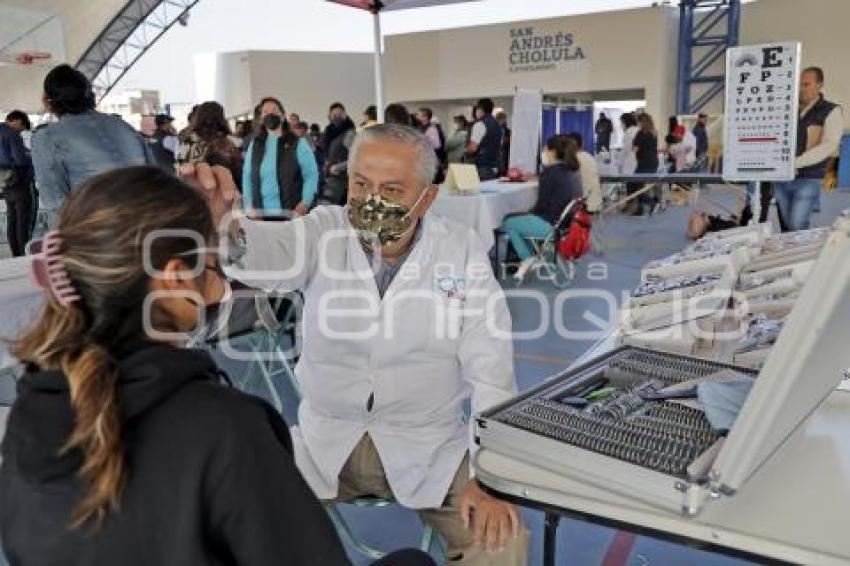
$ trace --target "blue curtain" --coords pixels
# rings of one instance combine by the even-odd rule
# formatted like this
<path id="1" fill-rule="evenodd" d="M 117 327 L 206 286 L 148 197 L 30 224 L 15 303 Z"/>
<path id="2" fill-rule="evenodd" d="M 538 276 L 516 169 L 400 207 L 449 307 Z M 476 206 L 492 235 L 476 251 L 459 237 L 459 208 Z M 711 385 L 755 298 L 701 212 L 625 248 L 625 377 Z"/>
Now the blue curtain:
<path id="1" fill-rule="evenodd" d="M 560 133 L 565 134 L 575 131 L 581 134 L 583 140 L 583 144 L 586 151 L 593 153 L 595 149 L 593 117 L 593 112 L 592 108 L 579 111 L 567 108 L 560 111 Z"/>
<path id="2" fill-rule="evenodd" d="M 541 148 L 548 139 L 556 133 L 556 123 L 557 115 L 556 108 L 552 107 L 543 107 L 542 114 L 542 131 Z"/>

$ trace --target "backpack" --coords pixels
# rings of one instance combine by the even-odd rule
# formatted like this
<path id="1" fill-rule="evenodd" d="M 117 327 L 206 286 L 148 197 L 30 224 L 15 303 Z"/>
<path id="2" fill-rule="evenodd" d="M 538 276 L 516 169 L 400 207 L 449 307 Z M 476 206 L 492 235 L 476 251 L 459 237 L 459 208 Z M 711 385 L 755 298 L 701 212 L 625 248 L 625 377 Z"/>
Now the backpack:
<path id="1" fill-rule="evenodd" d="M 573 261 L 578 259 L 590 251 L 591 245 L 591 234 L 592 218 L 582 205 L 574 214 L 566 233 L 559 240 L 557 246 L 558 253 L 565 259 L 569 261 Z"/>

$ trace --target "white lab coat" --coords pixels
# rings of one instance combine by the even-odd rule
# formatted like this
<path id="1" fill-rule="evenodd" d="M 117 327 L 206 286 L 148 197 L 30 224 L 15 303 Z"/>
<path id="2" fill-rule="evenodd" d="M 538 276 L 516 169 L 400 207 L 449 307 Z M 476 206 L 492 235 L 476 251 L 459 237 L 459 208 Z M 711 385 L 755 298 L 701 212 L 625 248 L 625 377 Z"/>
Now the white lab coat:
<path id="1" fill-rule="evenodd" d="M 623 137 L 623 144 L 619 169 L 621 175 L 630 175 L 634 173 L 637 167 L 637 161 L 635 151 L 633 146 L 635 137 L 639 129 L 637 126 L 631 126 L 625 130 Z"/>
<path id="2" fill-rule="evenodd" d="M 598 168 L 596 159 L 586 151 L 580 150 L 577 154 L 580 167 L 579 171 L 582 184 L 583 193 L 588 211 L 592 213 L 598 212 L 601 208 L 603 203 L 603 199 Z"/>
<path id="3" fill-rule="evenodd" d="M 686 150 L 686 163 L 688 167 L 693 166 L 696 160 L 696 149 L 697 141 L 690 129 L 686 129 L 685 135 L 682 140 L 682 143 Z"/>
<path id="4" fill-rule="evenodd" d="M 367 432 L 373 439 L 395 496 L 400 503 L 411 508 L 439 507 L 470 444 L 469 428 L 462 418 L 464 400 L 471 396 L 473 413 L 510 398 L 516 391 L 512 357 L 511 321 L 504 294 L 493 276 L 480 239 L 466 226 L 429 214 L 423 220 L 419 239 L 381 301 L 365 251 L 347 220 L 346 207 L 320 207 L 301 219 L 282 224 L 243 221 L 248 250 L 231 274 L 249 284 L 269 290 L 304 290 L 303 352 L 295 370 L 304 396 L 299 408 L 299 426 L 292 429 L 298 467 L 320 499 L 330 499 L 337 495 L 339 473 L 355 445 Z M 371 412 L 366 408 L 370 394 L 375 394 Z"/>

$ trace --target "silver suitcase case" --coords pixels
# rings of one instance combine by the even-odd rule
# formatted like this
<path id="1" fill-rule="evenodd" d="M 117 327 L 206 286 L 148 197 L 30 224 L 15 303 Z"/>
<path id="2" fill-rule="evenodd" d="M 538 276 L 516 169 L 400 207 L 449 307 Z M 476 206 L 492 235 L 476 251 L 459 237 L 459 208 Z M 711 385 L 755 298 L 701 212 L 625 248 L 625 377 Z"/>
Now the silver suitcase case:
<path id="1" fill-rule="evenodd" d="M 803 421 L 836 388 L 850 364 L 850 216 L 845 214 L 837 221 L 771 353 L 755 381 L 734 424 L 725 437 L 718 436 L 696 412 L 667 408 L 671 401 L 639 403 L 643 387 L 666 385 L 690 379 L 714 379 L 723 371 L 755 376 L 752 370 L 664 352 L 623 347 L 545 382 L 541 386 L 476 416 L 476 434 L 481 447 L 557 472 L 567 477 L 666 509 L 696 516 L 713 498 L 732 497 Z M 624 397 L 618 405 L 615 397 L 606 411 L 583 416 L 568 400 L 598 379 L 607 379 Z"/>

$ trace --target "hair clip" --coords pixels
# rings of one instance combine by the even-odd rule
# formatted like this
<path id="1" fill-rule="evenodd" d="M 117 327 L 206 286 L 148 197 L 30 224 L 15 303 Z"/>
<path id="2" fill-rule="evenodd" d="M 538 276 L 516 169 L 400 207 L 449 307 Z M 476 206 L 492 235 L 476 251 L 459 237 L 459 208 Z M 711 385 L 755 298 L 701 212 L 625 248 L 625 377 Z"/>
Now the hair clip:
<path id="1" fill-rule="evenodd" d="M 52 230 L 45 235 L 42 242 L 42 251 L 34 257 L 31 266 L 31 272 L 36 283 L 43 289 L 52 295 L 62 307 L 68 307 L 75 302 L 79 301 L 81 297 L 71 281 L 69 274 L 60 253 L 62 241 L 58 231 Z"/>

